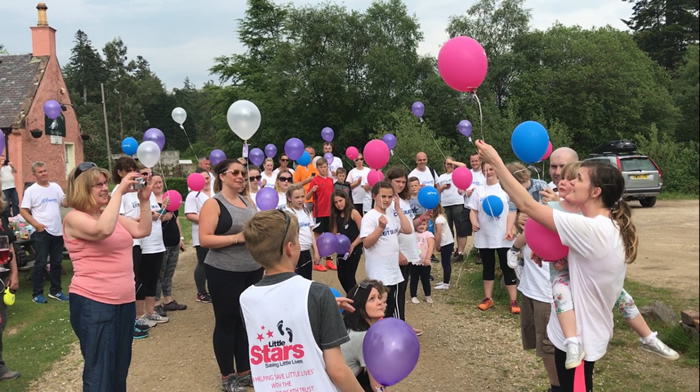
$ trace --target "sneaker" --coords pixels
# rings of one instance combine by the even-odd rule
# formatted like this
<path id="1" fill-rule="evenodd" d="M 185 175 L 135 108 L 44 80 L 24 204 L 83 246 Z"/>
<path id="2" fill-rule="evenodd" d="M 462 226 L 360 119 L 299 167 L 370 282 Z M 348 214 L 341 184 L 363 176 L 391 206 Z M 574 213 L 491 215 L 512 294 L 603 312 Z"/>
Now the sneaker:
<path id="1" fill-rule="evenodd" d="M 429 276 L 429 281 L 433 281 L 434 279 L 433 275 L 431 273 Z"/>
<path id="2" fill-rule="evenodd" d="M 313 269 L 314 270 L 322 272 L 328 271 L 326 270 L 328 269 L 321 264 L 314 264 Z"/>
<path id="3" fill-rule="evenodd" d="M 210 294 L 208 292 L 204 291 L 205 292 L 198 292 L 196 297 L 196 301 L 199 302 L 206 303 L 210 303 L 212 302 Z"/>
<path id="4" fill-rule="evenodd" d="M 150 328 L 154 328 L 158 323 L 154 322 L 156 321 L 151 320 L 144 314 L 136 320 L 137 323 L 148 326 Z"/>
<path id="5" fill-rule="evenodd" d="M 567 346 L 566 352 L 565 369 L 574 369 L 578 367 L 581 363 L 585 355 L 583 348 L 581 343 L 575 344 L 570 342 Z"/>
<path id="6" fill-rule="evenodd" d="M 649 352 L 654 353 L 661 356 L 666 359 L 672 360 L 676 360 L 679 358 L 679 354 L 674 350 L 669 347 L 656 337 L 656 333 L 654 333 L 654 337 L 647 343 L 642 342 L 642 349 Z"/>
<path id="7" fill-rule="evenodd" d="M 425 301 L 429 304 L 433 304 L 433 298 L 432 300 L 431 296 L 427 296 L 425 299 Z"/>
<path id="8" fill-rule="evenodd" d="M 1 375 L 0 376 L 0 380 L 10 380 L 19 378 L 21 376 L 20 372 L 9 370 Z"/>
<path id="9" fill-rule="evenodd" d="M 518 301 L 511 301 L 510 305 L 511 313 L 514 314 L 520 314 L 520 310 L 521 311 L 518 303 L 516 302 Z"/>
<path id="10" fill-rule="evenodd" d="M 151 327 L 145 324 L 143 324 L 139 323 L 139 320 L 136 320 L 134 326 L 134 328 L 140 331 L 145 332 L 149 331 L 151 328 Z"/>
<path id="11" fill-rule="evenodd" d="M 225 392 L 245 392 L 246 389 L 240 386 L 237 375 L 233 373 L 229 375 L 222 378 L 221 385 L 221 390 Z"/>
<path id="12" fill-rule="evenodd" d="M 34 303 L 41 304 L 45 304 L 47 303 L 47 299 L 41 294 L 40 295 L 34 296 L 32 300 Z"/>
<path id="13" fill-rule="evenodd" d="M 419 304 L 420 302 L 417 297 L 412 297 L 411 300 L 412 303 L 415 304 Z"/>
<path id="14" fill-rule="evenodd" d="M 514 250 L 515 249 L 511 248 L 507 251 L 507 264 L 509 268 L 515 269 L 518 265 L 519 264 L 518 260 L 518 256 L 519 252 Z"/>
<path id="15" fill-rule="evenodd" d="M 413 328 L 414 332 L 416 335 L 417 336 L 421 336 L 423 334 L 423 330 L 415 328 Z"/>
<path id="16" fill-rule="evenodd" d="M 327 269 L 334 270 L 334 271 L 338 269 L 337 268 L 335 264 L 334 264 L 332 260 L 327 259 L 325 265 Z"/>
<path id="17" fill-rule="evenodd" d="M 63 302 L 69 301 L 69 297 L 67 296 L 62 292 L 59 292 L 55 294 L 49 294 L 49 297 L 60 301 Z"/>
<path id="18" fill-rule="evenodd" d="M 187 309 L 187 305 L 178 303 L 174 300 L 169 303 L 162 304 L 162 307 L 167 311 L 180 311 L 185 310 Z"/>
<path id="19" fill-rule="evenodd" d="M 251 371 L 247 371 L 242 373 L 238 373 L 237 378 L 238 384 L 242 387 L 254 387 L 252 379 Z"/>
<path id="20" fill-rule="evenodd" d="M 153 311 L 154 313 L 158 313 L 159 316 L 164 317 L 168 317 L 168 312 L 166 312 L 164 307 L 162 306 L 164 305 L 157 305 Z"/>
<path id="21" fill-rule="evenodd" d="M 165 323 L 169 322 L 169 318 L 167 317 L 162 316 L 157 313 L 154 312 L 154 313 L 146 315 L 144 316 L 148 319 L 157 324 Z"/>
<path id="22" fill-rule="evenodd" d="M 490 298 L 485 298 L 482 302 L 482 303 L 478 305 L 478 308 L 483 311 L 487 310 L 493 307 L 494 307 L 494 303 L 492 299 Z"/>
<path id="23" fill-rule="evenodd" d="M 139 329 L 135 324 L 135 326 L 133 330 L 133 339 L 136 340 L 147 338 L 149 335 L 148 331 L 147 330 L 143 330 Z"/>
<path id="24" fill-rule="evenodd" d="M 450 286 L 450 284 L 448 283 L 440 283 L 433 288 L 436 290 L 448 290 Z"/>
<path id="25" fill-rule="evenodd" d="M 436 257 L 435 255 L 431 255 L 431 262 L 434 263 L 438 263 L 439 261 Z"/>
<path id="26" fill-rule="evenodd" d="M 479 252 L 476 253 L 475 264 L 480 265 L 482 264 L 481 257 Z"/>
<path id="27" fill-rule="evenodd" d="M 453 261 L 456 262 L 463 262 L 464 260 L 464 254 L 462 253 L 458 253 L 453 257 Z"/>

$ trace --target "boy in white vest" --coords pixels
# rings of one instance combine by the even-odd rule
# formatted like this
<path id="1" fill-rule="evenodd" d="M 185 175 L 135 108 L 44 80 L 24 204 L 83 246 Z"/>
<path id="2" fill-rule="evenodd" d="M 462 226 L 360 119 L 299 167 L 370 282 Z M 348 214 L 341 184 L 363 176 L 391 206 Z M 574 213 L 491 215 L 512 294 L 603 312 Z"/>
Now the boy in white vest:
<path id="1" fill-rule="evenodd" d="M 251 370 L 255 391 L 260 392 L 290 390 L 345 391 L 362 392 L 362 388 L 343 358 L 340 346 L 349 339 L 334 296 L 328 287 L 320 283 L 307 280 L 294 273 L 300 250 L 297 217 L 280 210 L 270 210 L 258 213 L 246 223 L 243 233 L 248 250 L 255 260 L 265 268 L 265 274 L 262 280 L 244 291 L 239 299 L 248 335 Z"/>

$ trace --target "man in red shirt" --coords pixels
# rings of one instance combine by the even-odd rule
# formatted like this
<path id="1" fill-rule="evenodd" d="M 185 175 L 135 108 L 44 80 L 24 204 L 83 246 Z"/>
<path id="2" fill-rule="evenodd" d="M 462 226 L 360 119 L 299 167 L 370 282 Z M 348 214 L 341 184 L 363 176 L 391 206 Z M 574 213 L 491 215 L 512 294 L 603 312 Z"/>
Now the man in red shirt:
<path id="1" fill-rule="evenodd" d="M 323 233 L 329 232 L 330 225 L 329 225 L 332 197 L 334 189 L 334 184 L 332 179 L 328 175 L 328 162 L 324 159 L 319 159 L 316 164 L 316 168 L 318 172 L 317 176 L 313 177 L 309 184 L 310 188 L 307 194 L 307 198 L 313 197 L 313 214 L 317 225 L 314 229 L 315 240 Z M 326 271 L 327 269 L 338 270 L 330 256 L 326 256 L 325 268 L 321 263 L 315 264 L 313 268 L 318 271 Z"/>

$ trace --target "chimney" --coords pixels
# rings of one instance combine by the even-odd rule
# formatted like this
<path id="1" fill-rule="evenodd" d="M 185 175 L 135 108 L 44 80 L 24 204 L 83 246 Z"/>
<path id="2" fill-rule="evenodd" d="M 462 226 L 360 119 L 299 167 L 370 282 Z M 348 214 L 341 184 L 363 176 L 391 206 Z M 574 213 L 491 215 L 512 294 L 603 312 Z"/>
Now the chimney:
<path id="1" fill-rule="evenodd" d="M 37 26 L 33 27 L 30 27 L 32 34 L 33 56 L 49 56 L 56 57 L 56 47 L 55 34 L 56 30 L 49 26 L 47 20 L 46 12 L 48 8 L 45 3 L 40 3 L 35 7 L 38 11 L 38 19 Z"/>

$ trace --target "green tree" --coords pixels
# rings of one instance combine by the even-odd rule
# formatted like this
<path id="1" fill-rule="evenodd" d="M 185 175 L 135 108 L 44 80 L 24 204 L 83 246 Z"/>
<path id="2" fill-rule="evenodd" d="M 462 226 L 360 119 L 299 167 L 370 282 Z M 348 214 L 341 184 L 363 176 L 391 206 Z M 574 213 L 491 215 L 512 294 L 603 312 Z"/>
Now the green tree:
<path id="1" fill-rule="evenodd" d="M 0 54 L 6 54 L 8 53 L 3 44 L 0 43 Z"/>
<path id="2" fill-rule="evenodd" d="M 699 113 L 700 102 L 699 98 L 700 94 L 700 70 L 698 58 L 698 45 L 690 45 L 687 50 L 685 60 L 673 73 L 673 79 L 670 90 L 676 105 L 680 109 L 681 117 L 676 132 L 676 139 L 681 142 L 691 140 L 698 142 L 698 130 L 700 126 Z"/>
<path id="3" fill-rule="evenodd" d="M 87 35 L 82 30 L 78 30 L 75 35 L 75 44 L 71 51 L 71 56 L 68 64 L 64 67 L 63 72 L 69 91 L 73 91 L 79 93 L 82 99 L 82 104 L 88 104 L 88 94 L 90 94 L 90 101 L 95 102 L 101 102 L 100 93 L 100 84 L 106 80 L 106 71 L 101 57 L 98 51 L 93 48 L 92 44 Z"/>
<path id="4" fill-rule="evenodd" d="M 663 174 L 664 188 L 671 191 L 680 192 L 697 195 L 700 191 L 699 176 L 699 161 L 698 143 L 693 141 L 687 142 L 678 142 L 667 132 L 661 132 L 653 123 L 645 134 L 637 134 L 635 138 L 640 152 L 646 154 L 656 162 Z"/>

